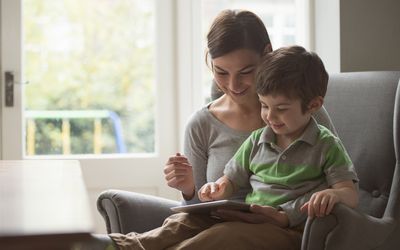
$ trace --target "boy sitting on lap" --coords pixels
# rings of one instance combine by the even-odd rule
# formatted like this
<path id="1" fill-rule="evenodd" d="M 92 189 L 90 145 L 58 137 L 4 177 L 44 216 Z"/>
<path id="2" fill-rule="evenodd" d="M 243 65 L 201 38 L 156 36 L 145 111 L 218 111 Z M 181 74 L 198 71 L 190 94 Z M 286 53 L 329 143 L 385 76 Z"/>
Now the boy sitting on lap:
<path id="1" fill-rule="evenodd" d="M 251 211 L 256 212 L 264 211 L 264 215 L 270 216 L 272 221 L 282 227 L 294 227 L 305 222 L 307 211 L 309 216 L 324 216 L 330 213 L 336 203 L 341 202 L 353 208 L 357 206 L 358 200 L 358 195 L 355 184 L 358 180 L 351 161 L 339 138 L 334 135 L 326 128 L 317 124 L 312 115 L 322 106 L 327 89 L 328 75 L 321 60 L 315 53 L 309 52 L 299 46 L 293 46 L 276 50 L 266 55 L 257 73 L 256 84 L 257 91 L 261 105 L 261 116 L 267 126 L 253 132 L 250 137 L 246 140 L 226 166 L 223 176 L 215 182 L 205 184 L 199 191 L 199 198 L 203 201 L 226 199 L 239 187 L 250 184 L 253 191 L 246 196 L 246 203 L 252 204 Z M 219 211 L 218 214 L 223 218 L 247 216 L 236 211 Z"/>

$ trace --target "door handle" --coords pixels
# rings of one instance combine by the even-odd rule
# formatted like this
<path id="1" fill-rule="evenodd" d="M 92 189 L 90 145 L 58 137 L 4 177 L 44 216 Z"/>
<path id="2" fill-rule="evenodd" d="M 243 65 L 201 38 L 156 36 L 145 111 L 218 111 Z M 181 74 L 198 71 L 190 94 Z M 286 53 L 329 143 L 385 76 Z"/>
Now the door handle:
<path id="1" fill-rule="evenodd" d="M 13 107 L 14 105 L 14 85 L 16 84 L 20 84 L 22 83 L 20 82 L 15 82 L 14 77 L 14 72 L 12 71 L 6 71 L 5 74 L 5 106 L 8 107 Z M 22 84 L 27 84 L 30 82 L 28 81 L 24 82 Z"/>
<path id="2" fill-rule="evenodd" d="M 6 71 L 5 74 L 5 106 L 8 107 L 13 107 L 14 105 L 14 73 L 11 71 Z"/>

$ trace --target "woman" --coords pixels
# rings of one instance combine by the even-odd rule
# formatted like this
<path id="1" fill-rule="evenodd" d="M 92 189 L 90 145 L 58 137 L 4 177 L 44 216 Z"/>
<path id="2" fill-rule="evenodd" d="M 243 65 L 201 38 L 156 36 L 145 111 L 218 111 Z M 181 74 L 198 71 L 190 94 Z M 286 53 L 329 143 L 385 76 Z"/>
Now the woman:
<path id="1" fill-rule="evenodd" d="M 207 36 L 208 46 L 207 58 L 210 62 L 210 67 L 213 73 L 215 82 L 223 95 L 207 105 L 193 115 L 187 125 L 184 138 L 184 155 L 178 154 L 169 158 L 164 170 L 166 180 L 169 186 L 181 191 L 185 203 L 199 203 L 197 192 L 206 182 L 213 182 L 223 175 L 224 166 L 252 131 L 265 125 L 260 116 L 260 105 L 255 89 L 255 72 L 261 57 L 265 53 L 271 52 L 272 48 L 266 28 L 260 19 L 253 12 L 225 10 L 218 15 L 214 21 Z M 226 240 L 223 236 L 230 238 L 231 245 L 239 248 L 274 249 L 299 249 L 301 244 L 301 229 L 287 229 L 272 226 L 268 229 L 254 225 L 266 222 L 273 224 L 270 208 L 257 207 L 250 213 L 244 213 L 236 212 L 220 214 L 226 220 L 250 222 L 249 228 L 235 228 L 237 224 L 229 224 L 229 228 L 220 229 L 225 225 L 218 225 L 219 240 L 203 234 L 203 238 L 197 237 L 197 243 L 191 243 L 190 247 L 194 249 L 198 246 L 224 246 Z M 330 120 L 324 108 L 316 116 L 317 121 L 335 132 Z M 239 231 L 246 230 L 251 231 L 251 237 L 230 237 L 235 235 Z M 244 189 L 237 192 L 234 198 L 243 200 L 248 190 Z M 269 237 L 266 237 L 265 232 L 257 235 L 257 230 L 268 230 Z"/>
<path id="2" fill-rule="evenodd" d="M 222 92 L 222 96 L 208 104 L 192 116 L 187 125 L 184 138 L 184 155 L 179 154 L 170 157 L 164 169 L 165 177 L 169 186 L 181 190 L 185 203 L 194 203 L 199 202 L 197 194 L 198 189 L 206 183 L 217 180 L 223 173 L 224 166 L 252 131 L 265 126 L 260 115 L 260 105 L 255 89 L 255 72 L 262 55 L 272 50 L 267 30 L 261 20 L 253 12 L 225 10 L 220 13 L 214 21 L 207 36 L 208 46 L 207 61 L 214 75 L 215 83 Z M 249 213 L 220 214 L 224 218 L 233 222 L 219 223 L 200 233 L 195 234 L 173 246 L 169 249 L 299 249 L 301 241 L 301 230 L 277 227 L 271 219 L 271 210 L 258 207 Z M 135 249 L 140 245 L 139 249 L 162 249 L 160 241 L 170 238 L 160 229 L 156 229 L 143 234 L 130 233 L 126 235 L 116 234 L 110 235 L 120 249 Z M 164 223 L 180 226 L 187 226 L 190 222 L 181 217 L 172 215 Z M 324 125 L 332 128 L 329 118 L 324 110 L 316 118 Z M 242 189 L 234 197 L 243 200 L 248 190 Z M 235 220 L 243 221 L 251 223 L 235 223 Z M 201 222 L 207 223 L 207 219 L 201 218 Z M 109 238 L 104 241 L 109 243 Z"/>
<path id="3" fill-rule="evenodd" d="M 253 12 L 225 10 L 220 13 L 214 21 L 207 36 L 208 46 L 207 56 L 211 59 L 210 66 L 213 73 L 215 82 L 222 93 L 221 97 L 211 102 L 193 115 L 187 125 L 184 138 L 184 156 L 179 154 L 170 157 L 164 169 L 165 178 L 169 186 L 180 190 L 186 203 L 198 203 L 197 190 L 206 183 L 214 181 L 221 177 L 225 165 L 242 143 L 250 134 L 254 130 L 265 126 L 260 116 L 260 104 L 256 93 L 254 81 L 255 71 L 261 56 L 273 50 L 266 28 L 260 19 Z M 321 124 L 326 126 L 335 132 L 332 124 L 324 108 L 315 117 Z M 238 199 L 244 199 L 247 190 L 242 190 L 234 197 Z"/>
<path id="4" fill-rule="evenodd" d="M 185 201 L 192 203 L 198 202 L 197 191 L 205 182 L 214 181 L 222 175 L 223 168 L 244 140 L 249 136 L 250 132 L 263 126 L 263 122 L 260 116 L 260 105 L 255 90 L 254 78 L 257 65 L 262 54 L 271 52 L 271 45 L 267 31 L 261 20 L 251 12 L 226 10 L 219 14 L 213 23 L 207 36 L 208 46 L 207 56 L 211 59 L 210 65 L 217 86 L 222 91 L 223 95 L 194 114 L 187 125 L 184 138 L 184 156 L 177 155 L 170 158 L 164 170 L 168 185 L 181 191 Z M 244 198 L 244 190 L 235 198 Z"/>

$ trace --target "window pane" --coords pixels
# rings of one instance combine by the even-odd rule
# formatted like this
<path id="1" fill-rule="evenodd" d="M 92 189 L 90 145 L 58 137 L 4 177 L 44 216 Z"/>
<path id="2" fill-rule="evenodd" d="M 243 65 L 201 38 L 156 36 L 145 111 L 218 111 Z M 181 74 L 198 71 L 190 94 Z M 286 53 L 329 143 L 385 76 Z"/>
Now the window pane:
<path id="1" fill-rule="evenodd" d="M 263 21 L 267 28 L 273 47 L 274 48 L 278 48 L 284 46 L 296 44 L 301 44 L 301 38 L 298 36 L 304 28 L 305 24 L 302 13 L 303 9 L 297 9 L 300 7 L 304 8 L 304 1 L 298 0 L 221 0 L 217 1 L 213 0 L 202 0 L 202 26 L 203 48 L 206 48 L 206 43 L 205 38 L 212 21 L 219 12 L 225 9 L 244 9 L 252 11 L 258 15 Z M 203 96 L 204 95 L 205 102 L 209 102 L 210 91 L 210 87 L 212 76 L 208 67 L 204 65 L 202 75 L 204 90 Z"/>
<path id="2" fill-rule="evenodd" d="M 152 153 L 155 149 L 155 39 L 154 35 L 155 15 L 154 1 L 130 0 L 24 0 L 23 24 L 24 28 L 24 76 L 29 82 L 25 89 L 26 147 L 26 155 L 83 154 L 136 153 Z"/>

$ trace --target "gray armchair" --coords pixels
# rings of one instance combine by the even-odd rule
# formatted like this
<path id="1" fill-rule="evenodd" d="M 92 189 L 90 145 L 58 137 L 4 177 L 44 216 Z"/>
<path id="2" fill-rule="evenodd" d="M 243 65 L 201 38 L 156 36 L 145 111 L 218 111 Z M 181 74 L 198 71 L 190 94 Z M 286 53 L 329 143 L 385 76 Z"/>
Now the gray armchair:
<path id="1" fill-rule="evenodd" d="M 400 72 L 362 72 L 358 73 L 342 73 L 331 77 L 325 104 L 338 133 L 350 155 L 355 165 L 360 181 L 360 203 L 358 209 L 354 211 L 343 205 L 337 205 L 331 215 L 321 219 L 308 220 L 303 237 L 302 249 L 312 250 L 329 249 L 399 249 L 400 243 L 400 214 L 399 173 L 400 105 L 400 91 L 398 87 Z"/>
<path id="2" fill-rule="evenodd" d="M 354 210 L 340 204 L 336 205 L 331 215 L 322 218 L 308 219 L 304 232 L 302 246 L 303 250 L 341 249 L 339 250 L 398 249 L 400 245 L 400 195 L 398 158 L 400 157 L 399 144 L 400 134 L 398 134 L 400 123 L 400 91 L 398 87 L 400 72 L 357 72 L 331 75 L 324 105 L 328 111 L 339 135 L 348 151 L 354 163 L 359 176 L 360 202 L 358 209 Z M 108 232 L 128 233 L 133 231 L 138 232 L 143 232 L 161 225 L 165 217 L 171 214 L 170 207 L 175 206 L 178 202 L 152 196 L 117 190 L 107 190 L 100 195 L 97 202 L 99 212 L 104 217 Z"/>

